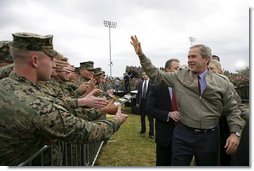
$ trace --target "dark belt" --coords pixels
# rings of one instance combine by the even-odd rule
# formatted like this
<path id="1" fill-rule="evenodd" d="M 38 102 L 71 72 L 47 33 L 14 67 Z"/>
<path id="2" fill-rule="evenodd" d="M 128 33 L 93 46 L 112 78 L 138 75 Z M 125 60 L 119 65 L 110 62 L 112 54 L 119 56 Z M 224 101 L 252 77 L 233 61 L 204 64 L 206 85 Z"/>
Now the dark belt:
<path id="1" fill-rule="evenodd" d="M 204 133 L 211 132 L 215 131 L 215 127 L 210 129 L 203 129 L 190 127 L 183 124 L 182 123 L 183 126 L 192 131 L 196 133 Z"/>

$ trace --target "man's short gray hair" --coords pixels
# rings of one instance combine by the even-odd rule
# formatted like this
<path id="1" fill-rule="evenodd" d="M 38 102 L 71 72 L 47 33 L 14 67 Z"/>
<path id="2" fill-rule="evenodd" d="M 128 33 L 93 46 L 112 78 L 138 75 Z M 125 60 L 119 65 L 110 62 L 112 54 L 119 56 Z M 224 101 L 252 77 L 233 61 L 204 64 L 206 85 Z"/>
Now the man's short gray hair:
<path id="1" fill-rule="evenodd" d="M 200 55 L 204 58 L 208 58 L 209 60 L 208 64 L 207 65 L 210 63 L 212 55 L 212 51 L 211 48 L 205 45 L 201 44 L 196 44 L 198 45 L 194 45 L 189 48 L 191 49 L 196 48 L 200 48 L 200 53 L 201 51 Z"/>

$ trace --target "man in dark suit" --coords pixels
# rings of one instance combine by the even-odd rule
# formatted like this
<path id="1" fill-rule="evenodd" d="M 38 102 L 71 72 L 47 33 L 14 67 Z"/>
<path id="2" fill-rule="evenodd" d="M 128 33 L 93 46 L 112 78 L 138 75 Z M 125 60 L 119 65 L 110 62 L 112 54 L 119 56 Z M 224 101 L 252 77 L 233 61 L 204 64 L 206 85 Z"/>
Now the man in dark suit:
<path id="1" fill-rule="evenodd" d="M 142 78 L 143 80 L 139 83 L 138 87 L 137 100 L 137 106 L 139 107 L 141 116 L 141 129 L 140 134 L 144 134 L 146 131 L 146 124 L 145 119 L 146 115 L 147 115 L 149 122 L 149 136 L 152 140 L 154 137 L 154 121 L 152 116 L 147 114 L 146 106 L 147 104 L 147 96 L 149 91 L 149 87 L 153 84 L 152 83 L 149 79 L 149 78 L 144 71 L 142 74 Z"/>
<path id="2" fill-rule="evenodd" d="M 175 122 L 178 122 L 179 116 L 179 112 L 174 110 L 178 110 L 176 109 L 173 110 L 172 103 L 173 105 L 173 99 L 172 88 L 165 85 L 162 85 L 154 84 L 150 86 L 150 90 L 148 96 L 147 103 L 147 107 L 148 113 L 152 115 L 151 116 L 155 118 L 155 131 L 156 153 L 156 166 L 171 166 L 171 162 L 172 148 L 171 149 L 173 131 Z M 168 72 L 173 72 L 179 68 L 179 60 L 175 59 L 171 59 L 166 62 L 165 67 L 165 71 Z"/>

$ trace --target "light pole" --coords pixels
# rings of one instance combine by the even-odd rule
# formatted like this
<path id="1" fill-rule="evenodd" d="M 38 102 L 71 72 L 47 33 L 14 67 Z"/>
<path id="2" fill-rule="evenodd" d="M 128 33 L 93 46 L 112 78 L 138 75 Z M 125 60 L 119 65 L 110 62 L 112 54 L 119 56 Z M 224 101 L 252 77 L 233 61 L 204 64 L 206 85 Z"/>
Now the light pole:
<path id="1" fill-rule="evenodd" d="M 190 43 L 191 41 L 191 47 L 193 43 L 194 42 L 196 41 L 196 38 L 192 37 L 189 37 Z"/>
<path id="2" fill-rule="evenodd" d="M 109 28 L 109 50 L 110 64 L 109 62 L 110 70 L 110 78 L 112 78 L 112 68 L 113 64 L 111 58 L 111 28 L 116 28 L 117 24 L 117 22 L 109 21 L 104 20 L 104 26 Z"/>

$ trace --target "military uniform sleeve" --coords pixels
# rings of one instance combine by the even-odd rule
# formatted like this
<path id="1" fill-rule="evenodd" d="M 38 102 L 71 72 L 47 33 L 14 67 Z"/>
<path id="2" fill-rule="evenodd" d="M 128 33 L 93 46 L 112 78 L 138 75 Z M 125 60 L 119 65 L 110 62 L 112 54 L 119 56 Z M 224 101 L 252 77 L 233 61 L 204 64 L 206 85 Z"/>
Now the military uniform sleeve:
<path id="1" fill-rule="evenodd" d="M 92 121 L 96 120 L 100 118 L 102 114 L 101 113 L 98 109 L 92 108 L 79 108 L 81 109 L 81 113 L 77 116 L 79 117 L 86 120 L 91 121 Z"/>
<path id="2" fill-rule="evenodd" d="M 142 56 L 139 56 L 141 65 L 150 79 L 160 84 L 164 84 L 169 86 L 173 88 L 174 82 L 173 80 L 175 75 L 174 73 L 168 74 L 155 67 L 151 62 L 152 61 L 143 54 Z"/>
<path id="3" fill-rule="evenodd" d="M 83 91 L 77 88 L 77 89 L 72 92 L 73 96 L 78 98 L 79 97 L 85 93 L 85 91 Z"/>
<path id="4" fill-rule="evenodd" d="M 65 102 L 67 106 L 65 107 L 68 109 L 75 109 L 79 108 L 78 104 L 78 100 L 79 99 L 75 98 L 64 97 L 63 99 Z"/>
<path id="5" fill-rule="evenodd" d="M 89 122 L 80 118 L 76 117 L 72 114 L 62 107 L 56 104 L 46 104 L 43 111 L 40 111 L 40 116 L 34 118 L 34 125 L 38 128 L 45 139 L 58 139 L 69 142 L 74 143 L 87 143 L 98 142 L 108 138 L 115 132 L 119 129 L 120 124 L 118 120 L 113 120 L 111 121 L 107 120 L 103 121 Z"/>

